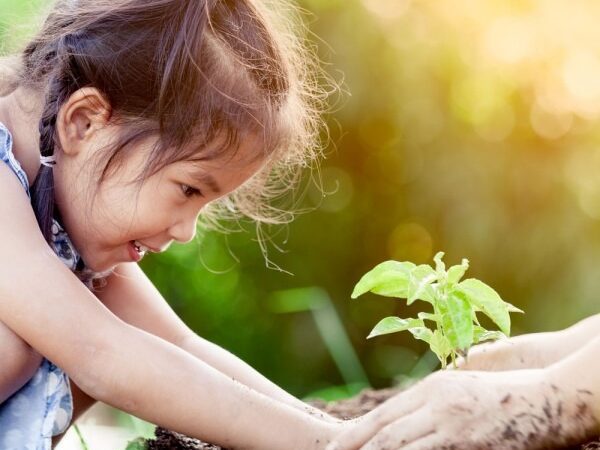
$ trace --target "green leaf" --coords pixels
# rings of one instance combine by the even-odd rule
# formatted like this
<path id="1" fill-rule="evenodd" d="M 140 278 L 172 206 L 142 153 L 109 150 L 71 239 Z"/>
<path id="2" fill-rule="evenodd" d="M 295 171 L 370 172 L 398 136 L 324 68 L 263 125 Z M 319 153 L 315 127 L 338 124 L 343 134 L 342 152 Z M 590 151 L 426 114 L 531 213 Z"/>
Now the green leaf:
<path id="1" fill-rule="evenodd" d="M 424 341 L 431 345 L 431 341 L 433 334 L 433 332 L 428 328 L 424 326 L 422 327 L 417 327 L 409 328 L 408 330 L 413 336 L 416 339 Z"/>
<path id="2" fill-rule="evenodd" d="M 467 279 L 457 284 L 454 289 L 464 293 L 471 304 L 480 310 L 492 320 L 506 336 L 510 335 L 510 318 L 507 305 L 500 297 L 496 291 L 484 283 L 476 279 Z"/>
<path id="3" fill-rule="evenodd" d="M 439 301 L 437 305 L 441 318 L 442 327 L 452 349 L 465 350 L 469 348 L 473 343 L 473 326 L 471 306 L 465 294 L 458 291 L 454 291 L 449 294 L 446 299 Z"/>
<path id="4" fill-rule="evenodd" d="M 406 298 L 409 276 L 411 270 L 417 266 L 410 262 L 400 262 L 391 260 L 379 264 L 370 271 L 365 274 L 356 285 L 351 296 L 355 298 L 369 291 L 385 296 Z"/>
<path id="5" fill-rule="evenodd" d="M 376 325 L 367 337 L 367 339 L 377 336 L 387 334 L 408 330 L 409 328 L 422 327 L 424 326 L 423 320 L 411 318 L 407 319 L 402 319 L 398 317 L 391 316 L 383 319 Z"/>
<path id="6" fill-rule="evenodd" d="M 446 253 L 439 251 L 441 252 L 436 253 L 436 254 L 433 259 L 434 259 L 436 269 L 436 272 L 440 274 L 445 273 L 446 269 L 445 270 L 445 265 L 442 259 L 445 254 Z"/>
<path id="7" fill-rule="evenodd" d="M 469 262 L 467 259 L 463 259 L 460 265 L 451 266 L 447 273 L 447 279 L 449 283 L 454 284 L 458 283 L 462 278 L 469 267 Z"/>
<path id="8" fill-rule="evenodd" d="M 435 330 L 432 335 L 430 342 L 430 346 L 431 350 L 435 353 L 442 364 L 442 368 L 446 366 L 447 359 L 451 352 L 451 348 L 450 344 L 447 339 L 439 330 Z"/>
<path id="9" fill-rule="evenodd" d="M 147 450 L 147 448 L 146 439 L 142 438 L 136 438 L 135 440 L 128 442 L 127 446 L 125 450 Z"/>
<path id="10" fill-rule="evenodd" d="M 499 331 L 489 331 L 484 328 L 480 326 L 475 326 L 474 331 L 474 343 L 478 343 L 491 340 L 497 340 L 506 338 L 505 334 Z"/>
<path id="11" fill-rule="evenodd" d="M 416 300 L 423 300 L 433 304 L 435 295 L 432 285 L 438 278 L 437 274 L 429 265 L 423 264 L 413 268 L 410 272 L 408 281 L 407 304 L 410 305 Z"/>
<path id="12" fill-rule="evenodd" d="M 489 331 L 484 328 L 476 325 L 473 334 L 473 343 L 478 344 L 485 341 L 496 341 L 499 339 L 503 339 L 507 336 L 501 331 Z"/>
<path id="13" fill-rule="evenodd" d="M 481 338 L 483 334 L 487 332 L 487 330 L 478 324 L 474 326 L 474 339 L 473 337 L 474 344 L 481 342 Z"/>
<path id="14" fill-rule="evenodd" d="M 523 313 L 524 315 L 524 311 L 511 304 L 507 302 L 504 303 L 507 305 L 507 310 L 510 312 Z"/>
<path id="15" fill-rule="evenodd" d="M 500 331 L 485 331 L 481 336 L 479 340 L 479 342 L 481 342 L 491 340 L 496 340 L 508 338 L 505 334 Z"/>
<path id="16" fill-rule="evenodd" d="M 429 320 L 437 323 L 440 319 L 438 315 L 431 313 L 423 312 L 419 312 L 418 314 L 418 318 L 424 320 Z"/>

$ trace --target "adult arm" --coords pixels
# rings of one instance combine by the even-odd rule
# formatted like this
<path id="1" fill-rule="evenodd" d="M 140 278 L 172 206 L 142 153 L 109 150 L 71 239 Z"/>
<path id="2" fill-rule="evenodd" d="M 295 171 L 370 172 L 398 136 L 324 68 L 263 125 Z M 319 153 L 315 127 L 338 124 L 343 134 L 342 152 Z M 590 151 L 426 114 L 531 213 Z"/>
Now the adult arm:
<path id="1" fill-rule="evenodd" d="M 469 353 L 468 359 L 459 359 L 458 364 L 461 369 L 472 370 L 498 371 L 531 368 L 544 368 L 570 355 L 582 347 L 591 340 L 600 335 L 600 313 L 584 319 L 569 327 L 560 331 L 531 333 L 474 346 Z"/>
<path id="2" fill-rule="evenodd" d="M 415 386 L 393 398 L 362 418 L 354 428 L 343 434 L 330 445 L 326 450 L 373 450 L 383 448 L 401 448 L 405 450 L 433 450 L 441 448 L 459 448 L 463 450 L 475 450 L 483 448 L 510 448 L 516 450 L 535 450 L 545 448 L 558 448 L 583 442 L 598 434 L 600 419 L 600 338 L 595 338 L 574 353 L 545 368 L 495 372 L 459 371 L 454 370 L 437 372 Z"/>

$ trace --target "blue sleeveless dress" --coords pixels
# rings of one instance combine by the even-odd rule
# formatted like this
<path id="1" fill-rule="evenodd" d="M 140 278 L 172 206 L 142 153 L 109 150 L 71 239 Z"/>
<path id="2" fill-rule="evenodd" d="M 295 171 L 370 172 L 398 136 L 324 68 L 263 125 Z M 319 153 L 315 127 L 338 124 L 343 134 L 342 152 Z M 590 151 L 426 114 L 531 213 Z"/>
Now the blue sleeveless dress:
<path id="1" fill-rule="evenodd" d="M 44 359 L 32 378 L 18 391 L 0 405 L 0 450 L 50 450 L 52 437 L 62 433 L 68 428 L 72 417 L 73 405 L 68 376 L 57 366 L 47 359 Z M 64 264 L 74 271 L 82 266 L 82 261 L 66 233 L 55 219 L 52 228 L 52 248 Z M 29 196 L 29 184 L 26 174 L 12 153 L 12 136 L 6 127 L 0 122 L 0 160 L 13 170 Z"/>

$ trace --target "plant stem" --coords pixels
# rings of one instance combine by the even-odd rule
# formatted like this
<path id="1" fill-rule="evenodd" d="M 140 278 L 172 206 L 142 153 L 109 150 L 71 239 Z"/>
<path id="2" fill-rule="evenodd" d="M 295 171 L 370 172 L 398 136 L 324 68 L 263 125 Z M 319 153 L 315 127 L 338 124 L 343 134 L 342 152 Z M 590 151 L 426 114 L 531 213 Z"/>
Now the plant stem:
<path id="1" fill-rule="evenodd" d="M 89 450 L 89 448 L 86 443 L 77 425 L 74 425 L 75 432 L 76 432 L 80 440 L 80 442 L 83 448 L 83 450 Z"/>

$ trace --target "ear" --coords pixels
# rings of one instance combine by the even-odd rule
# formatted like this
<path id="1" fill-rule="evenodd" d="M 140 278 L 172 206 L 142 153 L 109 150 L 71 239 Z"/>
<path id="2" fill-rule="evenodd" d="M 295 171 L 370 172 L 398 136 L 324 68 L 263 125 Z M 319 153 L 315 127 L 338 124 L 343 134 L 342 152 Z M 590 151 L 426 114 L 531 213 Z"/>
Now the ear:
<path id="1" fill-rule="evenodd" d="M 56 126 L 56 130 L 62 151 L 66 154 L 71 155 L 76 155 L 87 146 L 92 136 L 107 124 L 111 114 L 111 108 L 109 103 L 97 88 L 90 87 L 86 87 L 75 91 L 61 107 L 57 115 Z"/>

